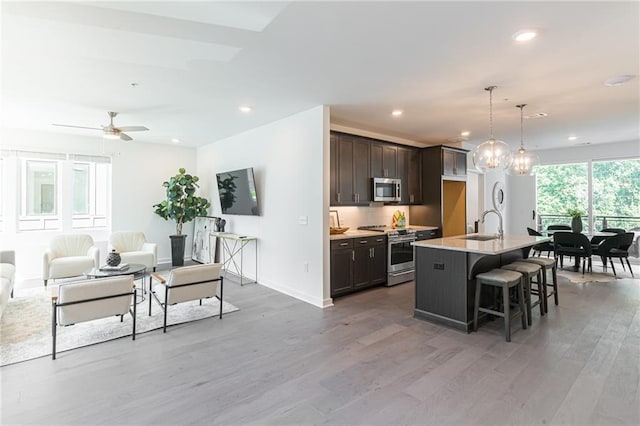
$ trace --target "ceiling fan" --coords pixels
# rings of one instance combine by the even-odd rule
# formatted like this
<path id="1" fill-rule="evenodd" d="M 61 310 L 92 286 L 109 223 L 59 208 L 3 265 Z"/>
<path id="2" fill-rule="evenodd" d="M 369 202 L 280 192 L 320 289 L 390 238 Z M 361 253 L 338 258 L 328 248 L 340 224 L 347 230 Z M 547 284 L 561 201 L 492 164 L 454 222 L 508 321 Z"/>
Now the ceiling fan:
<path id="1" fill-rule="evenodd" d="M 114 126 L 113 121 L 114 117 L 118 116 L 118 112 L 113 112 L 109 111 L 108 114 L 110 118 L 110 123 L 107 125 L 100 128 L 81 126 L 70 125 L 60 124 L 53 123 L 54 126 L 78 128 L 98 130 L 103 130 L 103 137 L 107 139 L 120 139 L 124 141 L 129 141 L 133 139 L 124 132 L 139 131 L 148 131 L 149 129 L 143 126 L 122 126 L 118 127 Z"/>

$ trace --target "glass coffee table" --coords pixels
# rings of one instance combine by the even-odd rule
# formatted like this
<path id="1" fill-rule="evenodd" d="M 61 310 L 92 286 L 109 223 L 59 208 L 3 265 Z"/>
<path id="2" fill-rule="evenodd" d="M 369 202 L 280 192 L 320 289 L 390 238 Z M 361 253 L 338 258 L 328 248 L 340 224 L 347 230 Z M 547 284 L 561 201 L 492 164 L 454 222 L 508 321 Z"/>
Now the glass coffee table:
<path id="1" fill-rule="evenodd" d="M 138 304 L 145 300 L 144 294 L 145 292 L 144 283 L 144 279 L 146 276 L 146 266 L 142 264 L 131 264 L 121 269 L 108 269 L 92 268 L 83 272 L 83 275 L 89 278 L 102 278 L 126 275 L 133 275 L 134 281 L 139 279 L 142 285 L 141 291 L 135 304 Z"/>

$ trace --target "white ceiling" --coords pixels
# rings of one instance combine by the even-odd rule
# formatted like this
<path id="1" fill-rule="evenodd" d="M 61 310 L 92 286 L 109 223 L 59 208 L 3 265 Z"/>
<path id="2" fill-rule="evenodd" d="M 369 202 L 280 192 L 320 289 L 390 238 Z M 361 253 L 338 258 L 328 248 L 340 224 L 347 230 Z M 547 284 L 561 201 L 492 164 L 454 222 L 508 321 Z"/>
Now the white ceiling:
<path id="1" fill-rule="evenodd" d="M 547 118 L 525 120 L 525 146 L 536 149 L 639 139 L 640 10 L 638 2 L 256 2 L 178 2 L 156 1 L 122 2 L 2 2 L 2 126 L 91 135 L 100 141 L 100 132 L 52 127 L 52 122 L 95 127 L 108 123 L 107 111 L 119 111 L 115 125 L 145 125 L 151 131 L 131 134 L 136 143 L 168 143 L 176 137 L 189 146 L 203 145 L 322 104 L 331 106 L 332 122 L 431 144 L 446 142 L 464 130 L 472 131 L 469 142 L 480 143 L 489 136 L 488 85 L 498 85 L 494 93 L 494 135 L 516 147 L 520 139 L 519 103 L 526 103 L 525 114 L 547 112 Z M 537 28 L 540 36 L 525 45 L 514 42 L 511 35 L 523 28 Z M 605 87 L 602 81 L 624 73 L 636 77 L 623 86 Z M 255 108 L 249 115 L 237 110 L 241 103 Z M 389 113 L 398 107 L 405 114 L 395 119 Z M 569 135 L 579 136 L 575 142 L 567 141 Z"/>

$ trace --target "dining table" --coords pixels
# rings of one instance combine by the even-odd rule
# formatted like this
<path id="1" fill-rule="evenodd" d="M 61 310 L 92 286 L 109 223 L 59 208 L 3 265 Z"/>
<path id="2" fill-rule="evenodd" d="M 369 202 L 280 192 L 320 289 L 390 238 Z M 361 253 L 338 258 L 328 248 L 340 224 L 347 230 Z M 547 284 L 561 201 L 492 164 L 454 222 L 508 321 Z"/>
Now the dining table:
<path id="1" fill-rule="evenodd" d="M 605 237 L 605 238 L 617 235 L 616 233 L 610 232 L 606 232 L 597 231 L 593 232 L 580 232 L 589 238 L 590 241 L 594 237 Z M 573 267 L 573 271 L 579 271 L 580 267 L 579 260 L 580 259 L 578 256 L 574 256 L 575 261 Z M 558 232 L 574 232 L 567 230 L 547 230 L 547 235 L 553 237 L 554 234 Z"/>

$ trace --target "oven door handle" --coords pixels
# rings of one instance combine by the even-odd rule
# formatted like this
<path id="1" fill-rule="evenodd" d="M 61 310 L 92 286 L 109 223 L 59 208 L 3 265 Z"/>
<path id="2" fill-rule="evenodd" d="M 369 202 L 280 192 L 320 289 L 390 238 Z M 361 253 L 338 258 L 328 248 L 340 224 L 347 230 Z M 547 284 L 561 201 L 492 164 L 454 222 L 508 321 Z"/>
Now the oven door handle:
<path id="1" fill-rule="evenodd" d="M 415 238 L 406 238 L 404 239 L 398 239 L 390 240 L 388 241 L 389 245 L 391 245 L 399 243 L 411 242 L 415 242 L 416 241 Z"/>

